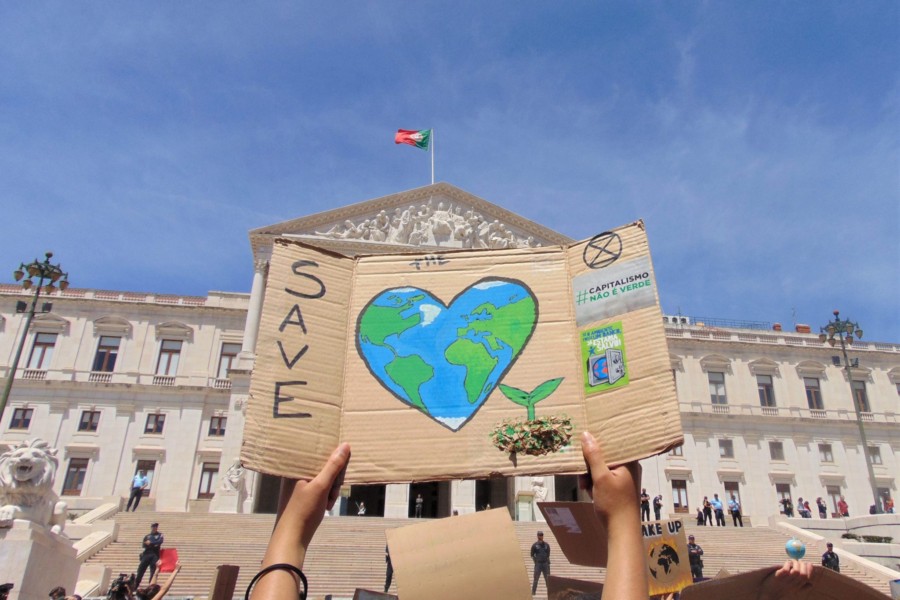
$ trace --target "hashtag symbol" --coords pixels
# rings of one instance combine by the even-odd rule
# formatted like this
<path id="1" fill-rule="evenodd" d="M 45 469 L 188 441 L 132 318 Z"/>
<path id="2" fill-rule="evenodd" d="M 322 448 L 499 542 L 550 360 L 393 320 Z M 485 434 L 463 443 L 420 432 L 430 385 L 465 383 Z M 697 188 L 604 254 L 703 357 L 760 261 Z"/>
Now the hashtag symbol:
<path id="1" fill-rule="evenodd" d="M 577 294 L 576 299 L 576 303 L 580 305 L 581 304 L 585 303 L 587 301 L 588 293 L 586 290 L 580 290 Z"/>

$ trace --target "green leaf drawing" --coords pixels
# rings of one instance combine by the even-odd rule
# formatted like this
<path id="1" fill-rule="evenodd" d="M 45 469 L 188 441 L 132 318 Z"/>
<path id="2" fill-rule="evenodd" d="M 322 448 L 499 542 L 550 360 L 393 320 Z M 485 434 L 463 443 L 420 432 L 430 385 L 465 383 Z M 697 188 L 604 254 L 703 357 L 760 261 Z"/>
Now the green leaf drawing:
<path id="1" fill-rule="evenodd" d="M 557 389 L 564 379 L 560 378 L 552 379 L 539 384 L 533 391 L 529 393 L 514 387 L 502 384 L 499 385 L 501 392 L 509 399 L 513 402 L 522 406 L 526 407 L 529 420 L 535 420 L 535 405 L 549 396 Z"/>
<path id="2" fill-rule="evenodd" d="M 499 388 L 504 395 L 513 402 L 523 406 L 528 406 L 530 399 L 530 394 L 529 394 L 523 390 L 503 384 L 499 384 Z"/>
<path id="3" fill-rule="evenodd" d="M 539 385 L 532 391 L 530 395 L 533 399 L 534 404 L 546 398 L 554 392 L 562 382 L 564 378 L 561 377 L 547 381 Z"/>

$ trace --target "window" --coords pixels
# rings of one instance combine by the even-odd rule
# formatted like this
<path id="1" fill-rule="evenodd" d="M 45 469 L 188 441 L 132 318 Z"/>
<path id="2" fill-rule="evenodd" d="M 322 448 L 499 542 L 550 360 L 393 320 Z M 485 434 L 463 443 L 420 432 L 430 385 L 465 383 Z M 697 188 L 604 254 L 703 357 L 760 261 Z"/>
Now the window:
<path id="1" fill-rule="evenodd" d="M 840 487 L 835 485 L 826 485 L 826 494 L 830 500 L 833 512 L 833 516 L 838 515 L 838 503 L 840 500 L 842 493 Z"/>
<path id="2" fill-rule="evenodd" d="M 820 460 L 820 462 L 825 463 L 834 463 L 832 448 L 831 444 L 822 443 L 818 445 Z"/>
<path id="3" fill-rule="evenodd" d="M 144 471 L 148 484 L 143 493 L 143 496 L 149 496 L 155 473 L 155 469 L 156 461 L 144 459 L 145 460 L 138 460 L 133 476 L 136 475 L 140 471 Z"/>
<path id="4" fill-rule="evenodd" d="M 757 375 L 758 390 L 761 407 L 776 407 L 772 378 L 771 375 Z"/>
<path id="5" fill-rule="evenodd" d="M 224 436 L 226 428 L 227 417 L 223 416 L 213 416 L 210 418 L 210 422 L 208 434 L 210 436 Z"/>
<path id="6" fill-rule="evenodd" d="M 203 463 L 201 472 L 200 483 L 198 494 L 198 499 L 205 499 L 212 498 L 215 492 L 216 483 L 219 469 L 219 463 Z"/>
<path id="7" fill-rule="evenodd" d="M 719 452 L 720 458 L 734 458 L 733 440 L 727 439 L 720 439 L 718 442 L 719 448 Z"/>
<path id="8" fill-rule="evenodd" d="M 57 333 L 37 333 L 34 342 L 28 362 L 27 368 L 32 369 L 47 369 L 51 360 L 57 337 Z"/>
<path id="9" fill-rule="evenodd" d="M 778 502 L 781 508 L 779 512 L 782 514 L 784 513 L 783 506 L 784 508 L 783 500 L 790 500 L 793 505 L 791 498 L 790 485 L 786 483 L 776 483 L 776 495 L 778 499 Z"/>
<path id="10" fill-rule="evenodd" d="M 100 418 L 100 411 L 88 410 L 82 412 L 78 428 L 78 432 L 97 432 Z"/>
<path id="11" fill-rule="evenodd" d="M 708 374 L 710 395 L 712 404 L 727 404 L 727 398 L 725 388 L 724 373 L 711 371 Z"/>
<path id="12" fill-rule="evenodd" d="M 21 429 L 26 430 L 29 428 L 33 413 L 33 409 L 29 408 L 15 408 L 9 426 L 10 429 Z"/>
<path id="13" fill-rule="evenodd" d="M 770 441 L 769 443 L 770 457 L 772 461 L 784 461 L 785 459 L 783 444 L 781 441 Z"/>
<path id="14" fill-rule="evenodd" d="M 805 377 L 803 380 L 804 382 L 809 409 L 820 410 L 824 409 L 820 390 L 819 379 L 810 377 L 809 378 Z"/>
<path id="15" fill-rule="evenodd" d="M 157 375 L 172 376 L 176 374 L 183 341 L 179 340 L 167 340 L 163 339 L 161 343 L 158 362 L 156 372 Z"/>
<path id="16" fill-rule="evenodd" d="M 687 489 L 687 485 L 685 480 L 672 480 L 672 491 L 674 511 L 677 513 L 685 513 L 689 512 Z"/>
<path id="17" fill-rule="evenodd" d="M 679 457 L 683 456 L 683 447 L 684 446 L 680 445 L 671 449 L 668 454 L 671 456 L 675 456 Z"/>
<path id="18" fill-rule="evenodd" d="M 163 432 L 165 421 L 165 414 L 160 413 L 148 414 L 144 434 L 162 434 Z"/>
<path id="19" fill-rule="evenodd" d="M 114 370 L 121 338 L 110 336 L 101 336 L 98 345 L 92 369 L 95 372 L 113 372 Z"/>
<path id="20" fill-rule="evenodd" d="M 81 494 L 89 462 L 89 460 L 84 458 L 72 458 L 69 462 L 64 482 L 62 493 L 63 495 L 78 496 Z"/>
<path id="21" fill-rule="evenodd" d="M 217 374 L 217 378 L 222 379 L 227 378 L 228 370 L 232 368 L 232 365 L 238 354 L 241 350 L 241 344 L 237 343 L 223 343 L 221 351 Z"/>
<path id="22" fill-rule="evenodd" d="M 873 465 L 883 465 L 882 458 L 880 451 L 880 448 L 875 446 L 870 446 L 868 449 L 870 458 Z"/>
<path id="23" fill-rule="evenodd" d="M 727 503 L 731 498 L 733 494 L 740 504 L 741 498 L 740 499 L 739 482 L 727 481 L 724 483 L 725 495 L 724 502 L 727 508 Z"/>
<path id="24" fill-rule="evenodd" d="M 865 381 L 853 380 L 852 385 L 853 395 L 856 406 L 860 412 L 870 412 L 870 408 L 866 390 L 866 386 Z"/>

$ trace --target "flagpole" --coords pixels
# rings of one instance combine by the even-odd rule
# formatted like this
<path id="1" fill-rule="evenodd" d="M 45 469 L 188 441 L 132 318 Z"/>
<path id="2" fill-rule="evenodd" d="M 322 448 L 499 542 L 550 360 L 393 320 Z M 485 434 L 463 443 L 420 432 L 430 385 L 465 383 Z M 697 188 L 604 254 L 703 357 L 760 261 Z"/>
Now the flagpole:
<path id="1" fill-rule="evenodd" d="M 434 142 L 435 144 L 434 137 L 434 129 L 432 129 L 430 137 L 431 145 L 431 184 L 434 185 Z"/>

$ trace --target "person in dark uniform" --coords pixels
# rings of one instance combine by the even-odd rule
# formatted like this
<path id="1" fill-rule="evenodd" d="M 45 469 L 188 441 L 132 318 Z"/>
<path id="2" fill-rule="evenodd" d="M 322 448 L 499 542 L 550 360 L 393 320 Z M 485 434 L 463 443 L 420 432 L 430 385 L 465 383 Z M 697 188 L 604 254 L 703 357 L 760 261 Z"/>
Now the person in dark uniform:
<path id="1" fill-rule="evenodd" d="M 415 503 L 415 518 L 421 518 L 423 512 L 424 500 L 420 494 L 418 494 Z"/>
<path id="2" fill-rule="evenodd" d="M 703 505 L 704 524 L 709 524 L 707 525 L 712 526 L 713 522 L 712 513 L 712 505 L 709 500 L 707 496 L 704 496 Z"/>
<path id="3" fill-rule="evenodd" d="M 159 523 L 152 523 L 150 533 L 144 536 L 142 543 L 142 551 L 135 581 L 135 589 L 139 586 L 143 576 L 149 566 L 151 581 L 157 567 L 157 563 L 160 559 L 160 552 L 164 539 L 163 535 L 158 531 Z"/>
<path id="4" fill-rule="evenodd" d="M 545 585 L 550 574 L 550 545 L 544 541 L 544 535 L 542 531 L 537 531 L 537 541 L 532 545 L 530 553 L 532 559 L 534 563 L 534 570 L 532 594 L 535 595 L 540 575 L 543 573 Z"/>
<path id="5" fill-rule="evenodd" d="M 661 512 L 662 508 L 663 500 L 661 495 L 657 495 L 653 501 L 653 507 L 656 520 L 661 520 Z"/>
<path id="6" fill-rule="evenodd" d="M 688 545 L 689 559 L 692 577 L 694 582 L 700 581 L 703 577 L 702 569 L 703 567 L 702 554 L 703 556 L 703 550 L 699 545 L 695 543 L 695 537 L 691 534 L 688 538 Z"/>
<path id="7" fill-rule="evenodd" d="M 830 569 L 836 572 L 840 572 L 840 561 L 838 555 L 833 550 L 833 544 L 829 542 L 826 545 L 828 550 L 822 555 L 822 559 L 821 563 L 823 567 Z"/>
<path id="8" fill-rule="evenodd" d="M 650 497 L 646 490 L 646 488 L 642 488 L 640 496 L 641 518 L 642 521 L 647 520 L 645 521 L 650 521 Z"/>

